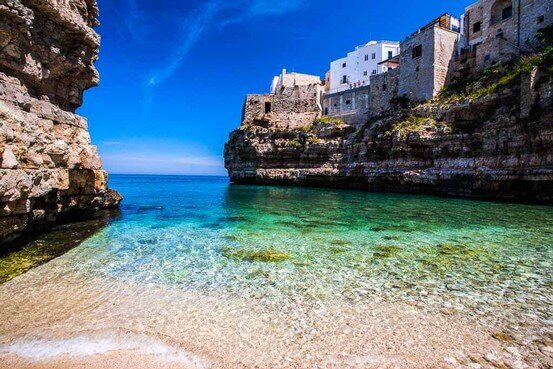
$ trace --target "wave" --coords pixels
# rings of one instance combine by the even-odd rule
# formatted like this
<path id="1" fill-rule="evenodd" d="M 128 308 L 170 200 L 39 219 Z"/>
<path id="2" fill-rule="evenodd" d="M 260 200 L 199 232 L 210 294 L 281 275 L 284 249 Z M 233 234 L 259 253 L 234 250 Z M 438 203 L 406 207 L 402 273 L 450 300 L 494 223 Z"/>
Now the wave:
<path id="1" fill-rule="evenodd" d="M 176 346 L 169 345 L 159 339 L 144 335 L 132 334 L 126 334 L 119 336 L 111 334 L 103 336 L 91 336 L 85 335 L 64 339 L 22 339 L 14 341 L 8 344 L 0 345 L 0 354 L 12 354 L 28 360 L 37 361 L 54 360 L 62 356 L 77 357 L 84 357 L 122 351 L 132 351 L 144 355 L 153 356 L 166 361 L 178 362 L 190 367 L 200 369 L 209 367 L 201 358 Z"/>

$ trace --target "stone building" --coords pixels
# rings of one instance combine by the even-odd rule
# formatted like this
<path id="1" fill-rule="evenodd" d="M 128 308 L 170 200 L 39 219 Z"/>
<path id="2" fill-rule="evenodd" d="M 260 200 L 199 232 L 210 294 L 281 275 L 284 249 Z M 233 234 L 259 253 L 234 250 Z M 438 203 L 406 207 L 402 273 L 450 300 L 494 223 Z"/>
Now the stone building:
<path id="1" fill-rule="evenodd" d="M 370 89 L 371 77 L 385 72 L 397 66 L 397 64 L 383 64 L 382 61 L 394 59 L 399 55 L 399 43 L 392 41 L 372 41 L 364 45 L 359 46 L 345 57 L 331 62 L 330 70 L 326 75 L 325 92 L 322 103 L 324 114 L 331 116 L 338 117 L 347 123 L 356 126 L 364 124 L 369 117 Z"/>
<path id="2" fill-rule="evenodd" d="M 398 95 L 407 97 L 413 101 L 422 101 L 432 98 L 442 89 L 453 76 L 453 70 L 454 56 L 457 51 L 460 27 L 460 21 L 445 13 L 420 29 L 401 43 L 400 64 Z"/>
<path id="3" fill-rule="evenodd" d="M 369 116 L 370 94 L 370 86 L 368 85 L 350 89 L 334 93 L 326 93 L 323 97 L 322 103 L 324 115 L 338 117 L 348 124 L 355 126 L 364 124 L 367 120 Z"/>
<path id="4" fill-rule="evenodd" d="M 272 93 L 268 94 L 253 94 L 247 95 L 243 110 L 242 125 L 254 125 L 287 128 L 297 128 L 311 124 L 322 114 L 321 98 L 324 88 L 323 81 L 317 76 L 294 73 L 287 73 L 284 69 L 282 74 L 274 79 L 271 88 Z"/>
<path id="5" fill-rule="evenodd" d="M 285 69 L 283 69 L 280 75 L 274 77 L 271 84 L 270 93 L 272 94 L 279 93 L 283 94 L 291 91 L 297 86 L 306 86 L 316 84 L 320 84 L 321 80 L 319 76 L 297 73 L 293 72 L 289 72 Z"/>
<path id="6" fill-rule="evenodd" d="M 553 2 L 549 0 L 480 0 L 466 8 L 466 12 L 462 17 L 461 57 L 459 69 L 468 69 L 472 71 L 484 69 L 495 63 L 509 60 L 521 54 L 534 51 L 534 39 L 539 29 L 549 26 L 553 23 Z"/>
<path id="7" fill-rule="evenodd" d="M 396 107 L 395 99 L 397 98 L 399 85 L 400 68 L 395 68 L 381 74 L 371 77 L 370 90 L 370 99 L 369 114 L 371 117 L 378 116 Z"/>

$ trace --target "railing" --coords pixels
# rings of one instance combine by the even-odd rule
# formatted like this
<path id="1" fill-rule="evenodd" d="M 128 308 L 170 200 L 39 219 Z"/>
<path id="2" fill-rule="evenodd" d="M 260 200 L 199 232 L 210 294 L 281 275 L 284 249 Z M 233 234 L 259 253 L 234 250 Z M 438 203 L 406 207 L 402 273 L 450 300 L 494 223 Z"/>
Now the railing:
<path id="1" fill-rule="evenodd" d="M 357 81 L 359 82 L 345 84 L 337 88 L 331 89 L 327 93 L 330 94 L 342 92 L 358 88 L 364 87 L 368 87 L 370 84 L 366 81 Z"/>

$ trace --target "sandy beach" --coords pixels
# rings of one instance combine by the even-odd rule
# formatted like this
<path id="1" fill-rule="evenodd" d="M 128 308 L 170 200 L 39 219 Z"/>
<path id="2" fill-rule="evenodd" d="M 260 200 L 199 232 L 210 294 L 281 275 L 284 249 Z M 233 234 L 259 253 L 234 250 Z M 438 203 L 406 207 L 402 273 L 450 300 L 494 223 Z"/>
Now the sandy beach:
<path id="1" fill-rule="evenodd" d="M 352 305 L 346 302 L 334 303 L 330 306 L 312 305 L 298 315 L 298 308 L 291 310 L 245 297 L 198 294 L 178 290 L 139 286 L 115 281 L 86 283 L 76 276 L 66 275 L 29 294 L 30 289 L 21 289 L 22 284 L 29 286 L 42 277 L 49 267 L 45 266 L 34 270 L 0 287 L 0 299 L 8 302 L 0 307 L 0 314 L 11 317 L 0 322 L 0 368 L 183 368 L 406 368 L 467 368 L 484 367 L 545 368 L 552 363 L 550 356 L 530 351 L 532 347 L 524 347 L 518 337 L 500 339 L 495 331 L 498 327 L 485 327 L 460 312 L 432 312 L 405 304 L 371 303 Z M 533 367 L 523 360 L 530 358 L 535 361 Z"/>
<path id="2" fill-rule="evenodd" d="M 157 368 L 176 369 L 194 369 L 196 366 L 164 359 L 153 357 L 130 351 L 118 351 L 109 353 L 77 358 L 64 356 L 48 361 L 30 361 L 14 355 L 6 355 L 0 356 L 0 369 L 73 369 L 78 368 L 89 369 L 125 369 L 129 368 L 142 369 L 153 369 Z"/>

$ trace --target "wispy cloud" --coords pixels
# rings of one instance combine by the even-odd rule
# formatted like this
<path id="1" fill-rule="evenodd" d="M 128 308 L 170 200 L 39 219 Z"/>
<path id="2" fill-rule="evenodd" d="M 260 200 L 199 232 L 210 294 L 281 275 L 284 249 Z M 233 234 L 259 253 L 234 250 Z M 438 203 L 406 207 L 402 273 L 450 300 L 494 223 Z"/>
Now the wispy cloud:
<path id="1" fill-rule="evenodd" d="M 249 14 L 255 16 L 260 15 L 277 14 L 281 14 L 289 12 L 297 9 L 304 5 L 304 0 L 283 0 L 279 1 L 269 0 L 254 0 L 250 1 L 249 8 Z"/>
<path id="2" fill-rule="evenodd" d="M 303 6 L 306 0 L 238 0 L 234 1 L 220 0 L 208 0 L 190 11 L 187 17 L 179 24 L 176 47 L 170 52 L 170 56 L 165 63 L 151 71 L 145 82 L 145 104 L 146 110 L 150 110 L 154 95 L 152 89 L 171 78 L 182 65 L 189 52 L 200 39 L 204 32 L 216 22 L 219 26 L 224 27 L 232 23 L 239 23 L 256 17 L 281 15 L 298 9 Z M 127 0 L 134 15 L 131 18 L 130 22 L 135 23 L 139 18 L 136 0 Z"/>
<path id="3" fill-rule="evenodd" d="M 144 28 L 139 26 L 141 22 L 142 14 L 139 10 L 138 4 L 137 4 L 136 0 L 124 0 L 126 6 L 128 10 L 127 15 L 123 19 L 125 23 L 126 27 L 129 32 L 134 38 L 138 38 L 140 32 L 139 28 Z"/>
<path id="4" fill-rule="evenodd" d="M 156 153 L 139 153 L 128 154 L 108 153 L 102 155 L 103 166 L 110 172 L 120 174 L 131 173 L 154 174 L 200 174 L 225 175 L 224 164 L 222 158 L 210 156 L 198 155 L 175 156 L 170 154 Z"/>
<path id="5" fill-rule="evenodd" d="M 222 156 L 210 153 L 207 149 L 192 142 L 176 142 L 168 140 L 152 139 L 146 140 L 139 138 L 131 138 L 129 139 L 114 139 L 101 142 L 100 149 L 104 167 L 111 172 L 116 173 L 181 174 L 224 174 L 225 172 Z"/>
<path id="6" fill-rule="evenodd" d="M 108 140 L 106 141 L 102 141 L 102 144 L 106 146 L 137 146 L 134 144 L 121 141 L 116 141 Z"/>
<path id="7" fill-rule="evenodd" d="M 184 38 L 178 47 L 174 51 L 172 56 L 168 63 L 161 68 L 154 71 L 147 81 L 148 85 L 153 86 L 157 85 L 172 77 L 183 61 L 185 57 L 217 13 L 221 10 L 221 4 L 214 1 L 208 1 L 204 6 L 185 22 L 180 27 L 180 31 L 184 34 Z"/>

